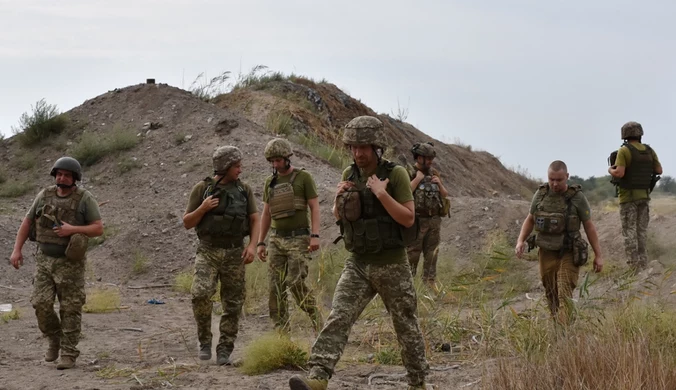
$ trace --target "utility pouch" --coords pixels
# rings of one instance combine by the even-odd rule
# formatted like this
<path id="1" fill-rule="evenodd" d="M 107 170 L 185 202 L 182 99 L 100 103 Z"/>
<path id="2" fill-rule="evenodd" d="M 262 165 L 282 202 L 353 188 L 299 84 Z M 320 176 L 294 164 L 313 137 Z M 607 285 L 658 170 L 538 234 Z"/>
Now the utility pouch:
<path id="1" fill-rule="evenodd" d="M 84 259 L 88 245 L 88 237 L 83 234 L 78 233 L 71 235 L 68 246 L 66 248 L 65 255 L 69 260 L 76 261 L 80 261 Z"/>
<path id="2" fill-rule="evenodd" d="M 573 243 L 573 264 L 578 267 L 582 266 L 586 264 L 588 260 L 588 244 L 585 240 L 578 236 Z"/>

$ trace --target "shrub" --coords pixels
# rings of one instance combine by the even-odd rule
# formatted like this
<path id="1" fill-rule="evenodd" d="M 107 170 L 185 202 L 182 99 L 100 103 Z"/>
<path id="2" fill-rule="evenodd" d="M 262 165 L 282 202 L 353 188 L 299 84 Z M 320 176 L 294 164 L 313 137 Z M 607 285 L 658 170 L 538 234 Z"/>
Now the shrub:
<path id="1" fill-rule="evenodd" d="M 120 308 L 120 292 L 116 289 L 102 288 L 95 288 L 87 294 L 87 301 L 82 310 L 87 313 L 105 313 L 121 309 Z"/>
<path id="2" fill-rule="evenodd" d="M 276 135 L 289 135 L 292 130 L 293 120 L 291 115 L 288 111 L 284 110 L 280 110 L 278 111 L 273 111 L 268 114 L 266 121 L 266 128 L 271 131 Z"/>
<path id="3" fill-rule="evenodd" d="M 32 185 L 26 182 L 13 181 L 9 182 L 6 182 L 0 186 L 0 198 L 12 198 L 21 196 L 27 193 L 32 189 Z"/>
<path id="4" fill-rule="evenodd" d="M 271 372 L 278 369 L 301 369 L 305 368 L 308 358 L 307 352 L 286 335 L 280 334 L 268 334 L 260 337 L 253 341 L 246 347 L 245 356 L 240 369 L 244 373 L 248 375 L 259 375 Z"/>
<path id="5" fill-rule="evenodd" d="M 55 105 L 48 104 L 44 99 L 40 99 L 32 108 L 32 114 L 23 113 L 19 120 L 19 127 L 12 130 L 17 134 L 18 141 L 25 146 L 30 146 L 36 144 L 52 135 L 61 133 L 66 127 L 68 122 L 66 116 L 60 113 Z"/>
<path id="6" fill-rule="evenodd" d="M 139 139 L 133 131 L 118 126 L 114 126 L 110 133 L 102 137 L 92 133 L 84 133 L 77 144 L 75 144 L 70 154 L 79 161 L 84 166 L 89 166 L 93 165 L 107 155 L 117 152 L 131 149 L 138 144 Z"/>

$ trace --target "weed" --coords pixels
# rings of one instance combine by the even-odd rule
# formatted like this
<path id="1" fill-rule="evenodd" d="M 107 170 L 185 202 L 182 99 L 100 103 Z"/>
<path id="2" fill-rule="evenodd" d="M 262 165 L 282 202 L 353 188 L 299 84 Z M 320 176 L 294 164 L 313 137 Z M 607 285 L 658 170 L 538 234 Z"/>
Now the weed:
<path id="1" fill-rule="evenodd" d="M 19 127 L 12 130 L 17 136 L 18 141 L 25 146 L 32 146 L 49 137 L 54 134 L 59 134 L 66 128 L 68 121 L 65 115 L 59 113 L 56 105 L 47 104 L 44 99 L 40 99 L 34 106 L 31 106 L 32 112 L 31 114 L 24 112 L 19 119 Z"/>
<path id="2" fill-rule="evenodd" d="M 307 348 L 302 348 L 295 342 L 290 339 L 286 334 L 270 334 L 264 335 L 251 342 L 246 348 L 245 357 L 240 368 L 243 373 L 249 375 L 259 375 L 271 372 L 278 369 L 302 369 L 306 366 L 308 357 Z"/>
<path id="3" fill-rule="evenodd" d="M 293 119 L 290 113 L 286 110 L 276 110 L 269 113 L 266 120 L 266 128 L 272 132 L 276 135 L 288 135 L 292 132 L 293 128 Z"/>
<path id="4" fill-rule="evenodd" d="M 37 156 L 30 153 L 25 153 L 14 158 L 12 164 L 16 168 L 21 171 L 25 171 L 33 169 L 37 164 Z"/>
<path id="5" fill-rule="evenodd" d="M 115 125 L 109 134 L 102 136 L 87 132 L 82 135 L 71 151 L 71 155 L 79 161 L 82 165 L 87 166 L 93 165 L 106 156 L 113 153 L 130 149 L 138 145 L 139 139 L 132 130 Z"/>
<path id="6" fill-rule="evenodd" d="M 300 134 L 290 137 L 295 142 L 301 144 L 313 155 L 322 158 L 335 168 L 343 169 L 352 163 L 352 157 L 346 152 L 344 148 L 335 145 L 331 145 L 324 142 L 317 136 L 311 133 L 304 135 Z"/>
<path id="7" fill-rule="evenodd" d="M 106 313 L 120 309 L 120 295 L 119 290 L 110 288 L 96 288 L 87 293 L 87 301 L 82 310 L 87 313 Z"/>
<path id="8" fill-rule="evenodd" d="M 193 279 L 193 273 L 190 271 L 179 272 L 176 276 L 175 275 L 173 289 L 178 292 L 187 294 L 190 293 Z"/>
<path id="9" fill-rule="evenodd" d="M 134 253 L 134 262 L 132 268 L 132 272 L 137 275 L 142 274 L 148 271 L 148 267 L 149 261 L 148 257 L 139 250 L 135 250 Z"/>
<path id="10" fill-rule="evenodd" d="M 21 182 L 14 180 L 5 182 L 0 186 L 0 198 L 13 198 L 21 196 L 31 191 L 34 186 L 27 182 Z"/>
<path id="11" fill-rule="evenodd" d="M 399 100 L 398 98 L 397 100 L 397 110 L 396 112 L 392 111 L 392 117 L 398 121 L 403 123 L 407 120 L 409 113 L 409 109 L 407 104 L 407 107 L 401 107 Z M 410 105 L 410 98 L 408 104 Z"/>
<path id="12" fill-rule="evenodd" d="M 117 165 L 117 169 L 120 174 L 123 174 L 132 170 L 135 169 L 141 168 L 141 165 L 136 158 L 123 157 L 118 161 Z"/>
<path id="13" fill-rule="evenodd" d="M 88 244 L 88 248 L 92 248 L 102 244 L 109 238 L 117 233 L 118 229 L 112 225 L 110 226 L 104 226 L 103 233 L 101 236 L 89 238 Z"/>
<path id="14" fill-rule="evenodd" d="M 107 366 L 100 369 L 95 373 L 96 377 L 102 379 L 126 378 L 131 376 L 137 372 L 136 370 L 129 368 L 123 368 L 119 369 L 114 365 Z"/>
<path id="15" fill-rule="evenodd" d="M 389 345 L 377 351 L 374 355 L 375 362 L 384 365 L 402 365 L 401 354 L 401 350 L 397 347 L 389 346 Z"/>
<path id="16" fill-rule="evenodd" d="M 189 91 L 194 95 L 206 102 L 210 101 L 217 96 L 225 92 L 224 86 L 226 82 L 230 77 L 230 71 L 225 71 L 215 77 L 209 79 L 204 72 L 200 73 L 195 79 L 189 87 Z"/>
<path id="17" fill-rule="evenodd" d="M 186 134 L 182 132 L 178 132 L 173 135 L 174 144 L 176 145 L 180 145 L 186 142 Z"/>
<path id="18" fill-rule="evenodd" d="M 21 315 L 18 309 L 13 309 L 10 311 L 2 314 L 0 317 L 3 323 L 7 323 L 12 320 L 16 320 L 20 319 Z"/>

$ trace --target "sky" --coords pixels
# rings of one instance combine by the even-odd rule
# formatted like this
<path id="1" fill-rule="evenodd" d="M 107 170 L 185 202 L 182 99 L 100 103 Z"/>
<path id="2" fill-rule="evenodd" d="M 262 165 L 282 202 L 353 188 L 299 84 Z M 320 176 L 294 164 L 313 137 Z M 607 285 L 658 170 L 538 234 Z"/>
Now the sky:
<path id="1" fill-rule="evenodd" d="M 398 107 L 408 110 L 407 121 L 440 141 L 465 144 L 498 156 L 504 165 L 543 179 L 550 161 L 565 160 L 571 174 L 583 177 L 606 175 L 606 156 L 621 144 L 620 127 L 629 120 L 641 122 L 645 130 L 644 142 L 655 147 L 666 175 L 676 175 L 676 155 L 667 151 L 676 145 L 676 22 L 676 3 L 670 1 L 568 0 L 358 1 L 327 2 L 304 0 L 267 1 L 143 0 L 41 0 L 0 0 L 0 132 L 9 137 L 21 114 L 42 98 L 64 112 L 112 89 L 144 82 L 148 78 L 186 89 L 201 72 L 211 77 L 226 71 L 247 73 L 254 65 L 266 65 L 270 70 L 327 80 L 380 113 L 396 114 Z"/>

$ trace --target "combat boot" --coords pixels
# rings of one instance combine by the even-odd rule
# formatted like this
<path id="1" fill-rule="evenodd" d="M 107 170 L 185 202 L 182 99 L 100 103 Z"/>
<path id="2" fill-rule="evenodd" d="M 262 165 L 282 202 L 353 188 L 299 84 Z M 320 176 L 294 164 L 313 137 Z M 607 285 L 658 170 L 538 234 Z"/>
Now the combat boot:
<path id="1" fill-rule="evenodd" d="M 49 339 L 49 346 L 45 354 L 44 358 L 46 362 L 52 362 L 58 359 L 59 355 L 60 345 L 60 340 L 58 337 L 54 337 Z"/>
<path id="2" fill-rule="evenodd" d="M 201 360 L 210 360 L 212 356 L 211 348 L 211 344 L 200 344 L 200 346 L 198 354 L 198 358 Z"/>
<path id="3" fill-rule="evenodd" d="M 218 351 L 217 354 L 217 363 L 219 366 L 228 365 L 232 365 L 232 363 L 230 359 L 230 356 L 231 352 L 229 351 L 226 350 L 222 351 Z"/>
<path id="4" fill-rule="evenodd" d="M 69 369 L 74 367 L 75 365 L 75 358 L 71 356 L 61 356 L 59 362 L 56 367 L 59 370 Z"/>
<path id="5" fill-rule="evenodd" d="M 293 375 L 289 381 L 289 385 L 291 390 L 326 390 L 328 386 L 328 381 L 320 379 L 311 379 L 303 377 L 299 375 Z"/>

